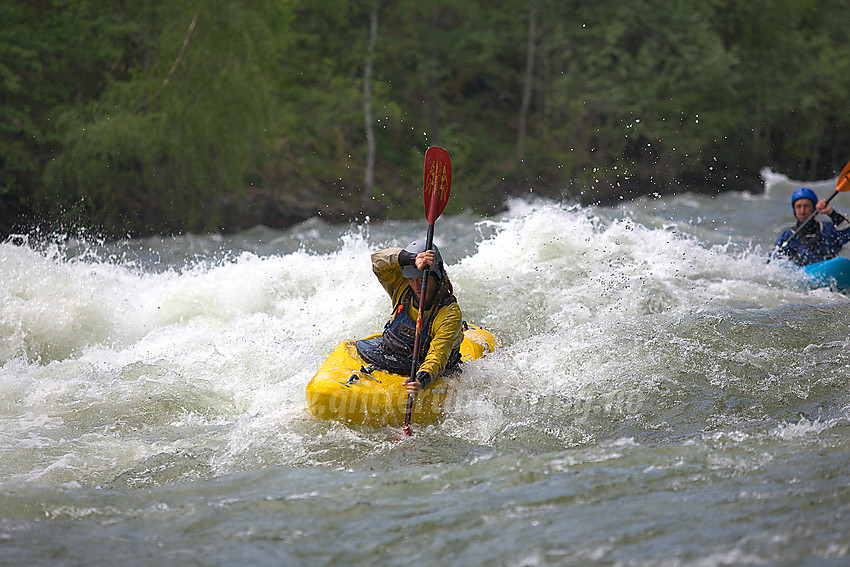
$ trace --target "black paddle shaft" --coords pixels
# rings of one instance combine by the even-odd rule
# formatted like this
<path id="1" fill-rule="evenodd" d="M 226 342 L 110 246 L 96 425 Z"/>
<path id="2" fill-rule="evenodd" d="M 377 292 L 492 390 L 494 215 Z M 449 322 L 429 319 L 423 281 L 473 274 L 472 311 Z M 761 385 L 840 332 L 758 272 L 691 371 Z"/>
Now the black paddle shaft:
<path id="1" fill-rule="evenodd" d="M 411 366 L 410 382 L 415 381 L 420 362 L 419 360 L 422 340 L 422 331 L 423 311 L 425 307 L 425 300 L 427 296 L 427 285 L 429 277 L 429 268 L 427 265 L 423 272 L 415 337 L 413 348 L 413 360 Z M 405 426 L 409 426 L 410 421 L 412 414 L 414 395 L 408 395 L 408 400 L 405 418 Z M 426 250 L 431 250 L 433 243 L 434 225 L 429 223 L 426 239 Z"/>

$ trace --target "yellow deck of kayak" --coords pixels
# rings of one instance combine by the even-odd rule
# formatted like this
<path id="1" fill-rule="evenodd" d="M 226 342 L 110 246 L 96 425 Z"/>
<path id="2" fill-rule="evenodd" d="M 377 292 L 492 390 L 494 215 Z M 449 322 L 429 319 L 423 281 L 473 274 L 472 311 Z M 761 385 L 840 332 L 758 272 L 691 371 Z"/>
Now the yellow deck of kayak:
<path id="1" fill-rule="evenodd" d="M 306 398 L 311 412 L 318 418 L 374 427 L 399 426 L 404 423 L 407 401 L 406 388 L 401 384 L 408 376 L 390 373 L 383 370 L 363 371 L 369 365 L 359 356 L 353 338 L 341 342 L 320 367 L 306 388 Z M 429 387 L 420 391 L 415 401 L 411 422 L 415 424 L 428 424 L 442 413 L 444 402 L 459 381 L 456 373 L 438 377 Z M 495 349 L 495 340 L 490 332 L 480 327 L 468 324 L 461 347 L 461 361 L 465 363 L 483 356 Z"/>

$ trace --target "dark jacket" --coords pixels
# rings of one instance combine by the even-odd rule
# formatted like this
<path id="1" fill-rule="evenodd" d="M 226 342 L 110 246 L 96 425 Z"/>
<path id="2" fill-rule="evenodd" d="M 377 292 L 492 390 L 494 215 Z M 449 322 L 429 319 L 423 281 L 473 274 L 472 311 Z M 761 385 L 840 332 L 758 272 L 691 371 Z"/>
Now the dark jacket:
<path id="1" fill-rule="evenodd" d="M 782 246 L 800 226 L 800 221 L 793 227 L 787 228 L 776 241 L 775 249 L 778 253 L 786 256 L 801 267 L 817 262 L 833 258 L 839 254 L 843 245 L 850 241 L 850 228 L 839 229 L 835 227 L 847 221 L 840 213 L 834 211 L 830 216 L 835 223 L 812 220 L 800 233 L 783 248 Z"/>

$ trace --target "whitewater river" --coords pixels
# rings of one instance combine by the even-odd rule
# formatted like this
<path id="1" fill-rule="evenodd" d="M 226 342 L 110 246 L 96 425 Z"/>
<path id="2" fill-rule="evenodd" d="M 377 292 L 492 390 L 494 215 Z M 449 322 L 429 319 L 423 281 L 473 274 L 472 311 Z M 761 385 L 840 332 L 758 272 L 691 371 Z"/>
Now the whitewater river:
<path id="1" fill-rule="evenodd" d="M 370 250 L 425 236 L 425 220 L 333 226 L 316 219 L 284 232 L 258 228 L 233 236 L 192 236 L 111 243 L 61 236 L 10 239 L 0 245 L 0 565 L 401 565 L 418 567 L 456 565 L 847 565 L 850 561 L 850 315 L 848 297 L 825 288 L 812 291 L 788 264 L 765 261 L 777 233 L 792 221 L 789 196 L 798 183 L 766 171 L 765 193 L 647 198 L 613 207 L 581 207 L 546 201 L 516 201 L 495 216 L 443 215 L 435 232 L 466 319 L 492 329 L 500 344 L 498 351 L 466 367 L 443 419 L 398 442 L 395 429 L 354 429 L 313 418 L 303 393 L 316 368 L 341 339 L 381 330 L 391 305 L 369 267 Z M 836 185 L 828 180 L 807 184 L 827 198 Z M 850 197 L 835 198 L 835 208 L 850 213 Z M 471 189 L 458 177 L 452 193 Z"/>

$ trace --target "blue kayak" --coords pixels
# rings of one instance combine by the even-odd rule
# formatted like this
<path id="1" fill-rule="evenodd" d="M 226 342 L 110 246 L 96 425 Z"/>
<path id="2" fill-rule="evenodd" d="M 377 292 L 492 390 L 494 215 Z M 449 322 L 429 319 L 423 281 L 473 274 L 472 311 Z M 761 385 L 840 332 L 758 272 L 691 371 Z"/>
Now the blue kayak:
<path id="1" fill-rule="evenodd" d="M 824 287 L 828 286 L 841 291 L 846 291 L 850 290 L 850 259 L 843 257 L 837 257 L 832 259 L 814 263 L 803 267 L 804 272 L 807 274 L 810 284 L 814 287 Z"/>

